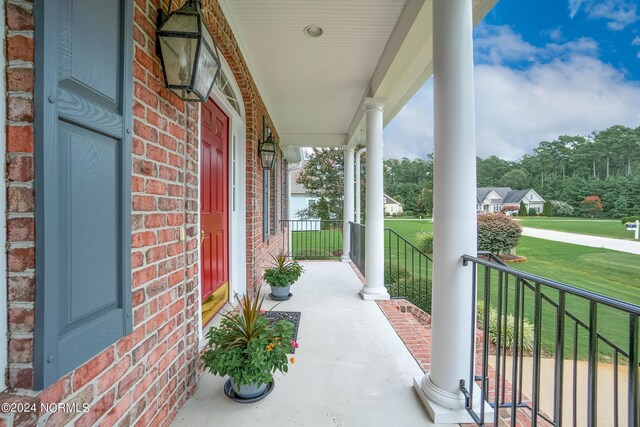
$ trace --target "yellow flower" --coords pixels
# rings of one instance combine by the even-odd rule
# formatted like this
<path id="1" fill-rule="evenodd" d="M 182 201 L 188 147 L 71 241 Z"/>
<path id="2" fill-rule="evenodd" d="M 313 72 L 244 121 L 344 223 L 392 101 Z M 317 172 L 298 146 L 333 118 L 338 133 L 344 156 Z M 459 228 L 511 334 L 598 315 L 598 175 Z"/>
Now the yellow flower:
<path id="1" fill-rule="evenodd" d="M 289 359 L 292 364 L 295 363 L 295 357 L 292 357 Z"/>

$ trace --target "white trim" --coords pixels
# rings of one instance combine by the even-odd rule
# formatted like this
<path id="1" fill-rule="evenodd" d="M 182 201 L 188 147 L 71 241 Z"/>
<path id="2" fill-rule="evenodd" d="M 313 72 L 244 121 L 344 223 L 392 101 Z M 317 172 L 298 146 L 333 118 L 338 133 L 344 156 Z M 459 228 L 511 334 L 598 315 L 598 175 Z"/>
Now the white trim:
<path id="1" fill-rule="evenodd" d="M 0 367 L 0 371 L 2 378 L 1 389 L 4 390 L 7 385 L 5 381 L 5 372 L 7 367 L 8 349 L 7 324 L 7 279 L 6 270 L 7 270 L 6 259 L 6 181 L 0 187 L 0 244 L 5 250 L 5 255 L 0 257 Z M 5 55 L 3 54 L 0 60 L 0 156 L 1 163 L 0 168 L 1 177 L 5 177 L 6 153 L 6 99 L 5 76 Z M 1 23 L 0 32 L 0 45 L 4 50 L 5 32 L 5 0 L 0 0 L 0 19 Z"/>
<path id="2" fill-rule="evenodd" d="M 228 207 L 229 297 L 229 303 L 233 304 L 235 294 L 243 295 L 246 291 L 246 187 L 245 183 L 246 165 L 245 161 L 246 143 L 246 123 L 244 117 L 240 116 L 222 93 L 215 86 L 209 96 L 227 116 L 229 120 L 228 149 Z M 230 68 L 225 59 L 221 55 L 222 71 L 226 75 L 240 105 L 241 114 L 244 114 L 244 100 Z M 204 333 L 202 322 L 202 296 L 199 290 L 198 295 L 198 306 L 199 340 L 203 341 Z M 235 140 L 236 165 L 235 176 L 236 187 L 234 196 L 233 179 L 233 144 Z M 198 172 L 198 206 L 200 206 L 200 192 L 201 178 L 199 161 Z M 201 273 L 202 267 L 201 249 L 199 245 L 198 254 L 199 273 Z M 201 126 L 198 122 L 198 147 L 200 146 L 201 132 Z M 201 230 L 200 217 L 200 212 L 198 212 L 198 230 Z M 232 207 L 235 195 L 235 211 Z M 203 276 L 199 274 L 199 281 Z"/>

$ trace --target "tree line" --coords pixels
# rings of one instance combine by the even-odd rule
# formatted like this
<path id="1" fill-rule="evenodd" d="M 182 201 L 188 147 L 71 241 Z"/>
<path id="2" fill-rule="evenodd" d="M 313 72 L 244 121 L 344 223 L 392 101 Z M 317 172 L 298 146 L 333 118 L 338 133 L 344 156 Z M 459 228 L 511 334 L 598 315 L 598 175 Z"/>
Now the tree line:
<path id="1" fill-rule="evenodd" d="M 603 216 L 618 217 L 640 214 L 640 128 L 632 128 L 616 125 L 604 130 L 596 131 L 586 136 L 574 136 L 562 135 L 551 141 L 542 141 L 532 152 L 515 161 L 504 160 L 494 155 L 485 159 L 477 158 L 477 187 L 509 187 L 516 189 L 534 188 L 547 202 L 551 200 L 565 202 L 574 208 L 574 213 L 588 215 L 581 204 L 587 196 L 598 195 L 603 205 Z M 402 203 L 406 214 L 431 214 L 433 206 L 433 154 L 424 159 L 391 159 L 384 161 L 384 192 Z M 319 202 L 305 214 L 310 217 L 342 219 L 343 181 L 343 152 L 339 149 L 316 149 L 308 162 L 299 180 Z M 366 159 L 365 153 L 361 168 L 363 213 L 365 199 L 364 194 Z"/>

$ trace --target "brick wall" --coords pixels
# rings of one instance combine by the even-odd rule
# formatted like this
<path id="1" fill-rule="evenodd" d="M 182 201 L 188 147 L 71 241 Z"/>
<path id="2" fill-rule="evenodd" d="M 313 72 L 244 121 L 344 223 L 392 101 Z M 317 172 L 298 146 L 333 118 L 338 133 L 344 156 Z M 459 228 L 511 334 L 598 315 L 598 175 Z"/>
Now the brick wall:
<path id="1" fill-rule="evenodd" d="M 135 0 L 134 63 L 132 213 L 131 255 L 134 331 L 42 392 L 32 393 L 33 381 L 34 276 L 35 266 L 33 135 L 33 26 L 32 3 L 27 0 L 8 0 L 6 7 L 8 33 L 6 42 L 7 60 L 7 232 L 9 347 L 7 378 L 11 393 L 0 393 L 0 401 L 88 404 L 87 413 L 48 412 L 42 413 L 0 414 L 0 425 L 90 425 L 97 423 L 108 425 L 167 425 L 196 386 L 198 358 L 198 242 L 199 109 L 197 104 L 185 104 L 164 88 L 160 64 L 155 54 L 156 0 Z M 262 271 L 270 259 L 269 254 L 282 248 L 283 233 L 272 235 L 269 245 L 262 243 L 262 171 L 257 158 L 257 145 L 262 136 L 262 117 L 268 115 L 232 34 L 217 4 L 205 0 L 204 8 L 208 24 L 240 87 L 245 106 L 247 126 L 246 178 L 247 232 L 247 286 L 251 292 L 260 287 Z M 180 228 L 186 228 L 186 240 L 180 241 Z M 280 195 L 278 203 L 287 203 Z"/>

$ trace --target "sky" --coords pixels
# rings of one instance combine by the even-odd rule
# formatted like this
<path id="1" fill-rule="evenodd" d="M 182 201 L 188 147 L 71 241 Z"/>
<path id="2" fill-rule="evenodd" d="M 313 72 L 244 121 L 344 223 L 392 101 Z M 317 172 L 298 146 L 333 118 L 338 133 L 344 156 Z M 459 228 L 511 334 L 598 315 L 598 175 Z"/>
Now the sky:
<path id="1" fill-rule="evenodd" d="M 484 159 L 492 154 L 508 160 L 517 160 L 534 149 L 540 141 L 554 139 L 561 135 L 584 135 L 617 124 L 633 127 L 640 127 L 640 0 L 500 0 L 496 6 L 474 30 L 476 138 L 477 154 Z M 384 158 L 423 158 L 433 151 L 433 83 L 430 78 L 384 130 Z"/>

